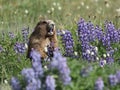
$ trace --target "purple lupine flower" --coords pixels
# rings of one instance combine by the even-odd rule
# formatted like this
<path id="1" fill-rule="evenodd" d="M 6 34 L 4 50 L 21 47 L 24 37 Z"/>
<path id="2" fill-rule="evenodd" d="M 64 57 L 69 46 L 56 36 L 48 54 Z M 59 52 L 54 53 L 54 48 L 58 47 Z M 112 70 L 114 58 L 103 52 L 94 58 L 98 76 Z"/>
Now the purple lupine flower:
<path id="1" fill-rule="evenodd" d="M 102 79 L 102 78 L 99 77 L 96 81 L 95 84 L 94 89 L 97 90 L 103 90 L 104 88 L 104 83 Z"/>
<path id="2" fill-rule="evenodd" d="M 96 40 L 97 38 L 97 34 L 94 28 L 91 30 L 90 31 L 89 39 L 91 39 L 88 41 L 92 42 Z"/>
<path id="3" fill-rule="evenodd" d="M 89 61 L 96 61 L 96 59 L 98 52 L 98 48 L 89 44 L 83 44 L 82 47 L 82 58 Z"/>
<path id="4" fill-rule="evenodd" d="M 113 37 L 111 41 L 114 43 L 119 43 L 120 41 L 119 34 L 118 30 L 115 30 L 113 34 Z"/>
<path id="5" fill-rule="evenodd" d="M 80 42 L 83 42 L 81 41 L 86 42 L 86 41 L 89 42 L 95 41 L 95 40 L 97 37 L 96 28 L 95 30 L 93 23 L 92 25 L 91 21 L 87 22 L 83 21 L 85 20 L 81 18 L 78 23 L 78 34 L 77 34 Z"/>
<path id="6" fill-rule="evenodd" d="M 106 34 L 109 34 L 110 36 L 110 38 L 111 42 L 115 43 L 119 43 L 120 42 L 120 38 L 118 37 L 120 37 L 118 29 L 117 31 L 116 29 L 112 22 L 107 22 L 106 20 L 105 25 Z"/>
<path id="7" fill-rule="evenodd" d="M 82 43 L 81 48 L 82 46 L 82 58 L 86 60 L 91 61 L 91 58 L 90 51 L 91 53 L 90 49 L 91 47 L 89 43 L 84 43 L 86 42 Z M 89 50 L 89 54 L 88 52 Z"/>
<path id="8" fill-rule="evenodd" d="M 107 52 L 107 56 L 111 56 L 111 58 L 116 50 L 112 49 L 108 51 Z"/>
<path id="9" fill-rule="evenodd" d="M 33 48 L 30 54 L 30 56 L 32 60 L 32 66 L 34 70 L 36 75 L 39 77 L 43 75 L 43 70 L 41 62 L 41 57 L 39 53 L 40 52 L 38 52 L 35 50 Z"/>
<path id="10" fill-rule="evenodd" d="M 106 60 L 101 59 L 99 62 L 100 67 L 102 67 L 106 64 Z"/>
<path id="11" fill-rule="evenodd" d="M 118 38 L 119 38 L 119 40 L 120 40 L 120 29 L 117 30 L 118 33 Z M 119 42 L 120 42 L 120 41 Z"/>
<path id="12" fill-rule="evenodd" d="M 74 55 L 74 51 L 73 46 L 74 46 L 74 42 L 71 32 L 67 30 L 63 31 L 66 33 L 61 34 L 62 40 L 63 45 L 65 49 L 65 54 L 63 55 L 68 56 L 73 56 Z"/>
<path id="13" fill-rule="evenodd" d="M 28 41 L 29 30 L 29 26 L 28 28 L 23 28 L 22 30 L 23 40 L 26 44 Z"/>
<path id="14" fill-rule="evenodd" d="M 71 80 L 70 74 L 70 70 L 67 65 L 67 61 L 65 57 L 63 57 L 59 51 L 55 51 L 54 54 L 54 56 L 52 62 L 51 62 L 49 67 L 52 69 L 55 68 L 59 71 L 60 75 L 59 74 L 61 81 L 62 79 L 63 84 L 65 85 L 70 84 Z"/>
<path id="15" fill-rule="evenodd" d="M 9 32 L 9 36 L 12 40 L 15 36 L 13 32 Z"/>
<path id="16" fill-rule="evenodd" d="M 106 59 L 106 63 L 110 64 L 114 62 L 114 58 L 110 56 L 107 56 Z"/>
<path id="17" fill-rule="evenodd" d="M 104 34 L 103 33 L 102 29 L 98 26 L 95 27 L 96 36 L 99 41 L 101 41 Z"/>
<path id="18" fill-rule="evenodd" d="M 118 81 L 119 84 L 120 82 L 120 70 L 116 72 L 116 77 Z"/>
<path id="19" fill-rule="evenodd" d="M 82 51 L 82 55 L 83 59 L 90 61 L 94 61 L 96 59 L 97 53 L 93 48 L 95 47 L 91 45 L 90 46 L 90 42 L 94 41 L 98 38 L 97 35 L 99 34 L 98 31 L 100 28 L 96 27 L 95 29 L 94 26 L 91 22 L 85 22 L 84 19 L 81 18 L 79 22 L 78 23 L 78 35 L 77 33 L 80 44 L 81 42 Z M 102 34 L 100 32 L 99 38 L 101 38 Z M 90 51 L 90 53 L 85 52 L 87 51 Z"/>
<path id="20" fill-rule="evenodd" d="M 57 68 L 59 64 L 58 60 L 60 56 L 61 57 L 62 56 L 60 52 L 56 50 L 56 51 L 53 52 L 54 56 L 52 59 L 52 61 L 49 66 L 50 69 Z"/>
<path id="21" fill-rule="evenodd" d="M 30 53 L 30 58 L 35 61 L 40 61 L 41 56 L 39 52 L 33 49 L 32 50 Z"/>
<path id="22" fill-rule="evenodd" d="M 89 40 L 89 42 L 95 41 L 97 37 L 96 28 L 95 30 L 94 26 L 90 20 L 88 23 L 87 21 L 87 33 Z"/>
<path id="23" fill-rule="evenodd" d="M 117 85 L 118 81 L 117 77 L 115 76 L 117 75 L 111 75 L 113 74 L 109 75 L 108 80 L 110 85 L 113 86 Z"/>
<path id="24" fill-rule="evenodd" d="M 14 49 L 16 53 L 21 53 L 21 54 L 25 53 L 26 49 L 25 44 L 23 43 L 18 43 L 18 42 L 14 45 Z"/>
<path id="25" fill-rule="evenodd" d="M 102 39 L 102 42 L 104 46 L 109 47 L 110 47 L 111 43 L 110 36 L 109 34 L 105 34 Z"/>
<path id="26" fill-rule="evenodd" d="M 35 72 L 36 76 L 36 77 L 40 77 L 43 76 L 43 71 L 44 73 L 41 62 L 39 61 L 32 61 L 32 66 Z"/>
<path id="27" fill-rule="evenodd" d="M 33 78 L 32 78 L 30 82 L 26 87 L 26 90 L 39 90 L 41 87 L 41 81 L 39 79 Z"/>
<path id="28" fill-rule="evenodd" d="M 22 88 L 19 81 L 16 77 L 12 77 L 11 80 L 10 85 L 11 83 L 12 89 L 13 90 L 22 90 Z"/>
<path id="29" fill-rule="evenodd" d="M 46 78 L 45 85 L 46 83 L 46 90 L 55 90 L 56 85 L 55 84 L 55 79 L 51 76 L 48 75 Z"/>
<path id="30" fill-rule="evenodd" d="M 23 69 L 21 72 L 22 76 L 24 76 L 25 80 L 27 83 L 28 85 L 30 83 L 33 78 L 35 78 L 35 73 L 33 68 L 26 68 L 28 69 Z"/>
<path id="31" fill-rule="evenodd" d="M 71 80 L 71 78 L 69 74 L 70 74 L 70 70 L 65 62 L 67 61 L 64 61 L 64 57 L 62 62 L 61 60 L 60 63 L 61 61 L 61 65 L 58 66 L 59 71 L 60 75 L 60 77 L 64 85 L 66 85 L 70 84 Z M 62 58 L 61 57 L 61 59 L 62 59 Z"/>

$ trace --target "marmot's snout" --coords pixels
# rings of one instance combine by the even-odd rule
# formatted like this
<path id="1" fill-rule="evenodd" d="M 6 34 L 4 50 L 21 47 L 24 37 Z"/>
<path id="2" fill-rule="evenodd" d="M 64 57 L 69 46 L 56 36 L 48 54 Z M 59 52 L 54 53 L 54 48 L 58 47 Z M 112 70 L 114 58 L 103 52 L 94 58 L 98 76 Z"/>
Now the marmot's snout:
<path id="1" fill-rule="evenodd" d="M 55 28 L 54 24 L 49 24 L 48 26 L 48 30 L 47 30 L 49 35 L 53 35 L 54 34 L 53 30 L 54 32 L 54 26 Z"/>
<path id="2" fill-rule="evenodd" d="M 52 20 L 48 20 L 46 21 L 47 23 L 47 29 L 48 35 L 53 35 L 55 30 L 55 24 Z"/>

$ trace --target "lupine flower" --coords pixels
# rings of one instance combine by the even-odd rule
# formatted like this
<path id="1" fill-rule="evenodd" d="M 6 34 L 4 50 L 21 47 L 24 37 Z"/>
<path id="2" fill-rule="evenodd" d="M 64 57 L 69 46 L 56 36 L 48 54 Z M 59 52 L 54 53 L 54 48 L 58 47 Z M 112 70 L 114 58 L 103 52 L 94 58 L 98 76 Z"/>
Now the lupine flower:
<path id="1" fill-rule="evenodd" d="M 33 78 L 32 78 L 30 82 L 26 87 L 26 90 L 39 90 L 41 87 L 41 81 L 39 79 Z"/>
<path id="2" fill-rule="evenodd" d="M 39 77 L 41 77 L 43 74 L 43 70 L 42 65 L 40 61 L 32 61 L 32 66 L 35 71 L 35 74 Z"/>
<path id="3" fill-rule="evenodd" d="M 12 88 L 12 90 L 22 90 L 22 88 L 19 81 L 16 77 L 12 77 L 11 79 L 11 83 L 10 81 Z"/>
<path id="4" fill-rule="evenodd" d="M 81 42 L 82 51 L 82 55 L 83 59 L 85 59 L 89 61 L 95 61 L 96 60 L 97 52 L 97 51 L 94 46 L 90 45 L 90 42 L 92 42 L 96 40 L 97 38 L 101 39 L 102 35 L 102 34 L 101 32 L 98 38 L 97 35 L 99 34 L 98 30 L 101 28 L 96 27 L 95 29 L 94 26 L 91 22 L 85 22 L 84 19 L 81 18 L 79 22 L 78 23 L 78 35 L 77 33 L 79 40 L 80 44 Z M 90 53 L 86 52 L 89 51 L 90 51 Z"/>
<path id="5" fill-rule="evenodd" d="M 27 28 L 22 29 L 23 40 L 26 44 L 28 41 L 29 29 L 29 27 Z"/>
<path id="6" fill-rule="evenodd" d="M 105 25 L 106 34 L 109 34 L 111 42 L 119 42 L 120 38 L 119 37 L 119 32 L 116 30 L 114 25 L 110 22 L 107 22 L 106 20 Z"/>
<path id="7" fill-rule="evenodd" d="M 36 73 L 33 68 L 26 68 L 28 69 L 23 69 L 21 73 L 22 75 L 23 77 L 24 75 L 24 78 L 27 83 L 26 86 L 27 84 L 26 89 L 27 90 L 37 90 L 41 88 L 41 82 L 38 77 L 37 75 L 36 77 Z"/>
<path id="8" fill-rule="evenodd" d="M 32 51 L 30 53 L 30 58 L 35 61 L 40 61 L 41 55 L 39 54 L 40 53 L 35 50 L 33 48 Z"/>
<path id="9" fill-rule="evenodd" d="M 106 57 L 106 61 L 109 65 L 110 64 L 114 62 L 114 58 L 110 56 L 108 57 Z"/>
<path id="10" fill-rule="evenodd" d="M 77 34 L 79 38 L 79 41 L 83 42 L 81 41 L 85 42 L 83 41 L 87 42 L 85 41 L 90 42 L 95 41 L 97 37 L 97 33 L 96 30 L 98 29 L 95 29 L 93 24 L 89 21 L 90 22 L 85 22 L 84 19 L 81 18 L 79 22 L 78 23 L 78 34 Z"/>
<path id="11" fill-rule="evenodd" d="M 46 83 L 46 90 L 55 90 L 56 85 L 55 84 L 55 79 L 51 76 L 48 75 L 46 78 L 45 85 Z"/>
<path id="12" fill-rule="evenodd" d="M 63 55 L 68 56 L 73 56 L 74 54 L 74 48 L 73 50 L 74 43 L 72 35 L 70 31 L 66 30 L 63 32 L 66 32 L 61 34 L 62 40 L 63 45 L 65 49 L 65 54 Z"/>
<path id="13" fill-rule="evenodd" d="M 60 76 L 61 80 L 62 80 L 64 85 L 66 85 L 70 84 L 71 80 L 71 78 L 69 74 L 70 74 L 70 70 L 67 65 L 67 63 L 66 65 L 64 61 L 60 63 L 62 64 L 60 66 L 59 64 L 58 70 L 59 68 Z"/>
<path id="14" fill-rule="evenodd" d="M 102 78 L 99 77 L 96 81 L 95 84 L 94 89 L 97 90 L 103 90 L 104 88 L 104 83 L 102 79 Z"/>
<path id="15" fill-rule="evenodd" d="M 106 64 L 106 60 L 101 59 L 99 63 L 100 67 L 102 67 Z"/>
<path id="16" fill-rule="evenodd" d="M 18 43 L 18 42 L 14 45 L 14 49 L 16 53 L 20 53 L 23 54 L 26 50 L 25 44 L 23 43 Z"/>
<path id="17" fill-rule="evenodd" d="M 51 62 L 49 67 L 52 69 L 55 68 L 57 68 L 58 72 L 59 70 L 60 76 L 59 74 L 61 81 L 62 79 L 63 84 L 66 85 L 70 83 L 71 81 L 70 73 L 70 69 L 68 68 L 66 58 L 61 55 L 59 51 L 55 51 L 54 54 L 54 56 L 52 62 Z"/>
<path id="18" fill-rule="evenodd" d="M 118 81 L 117 77 L 115 76 L 117 75 L 109 75 L 108 80 L 110 85 L 113 86 L 117 85 Z"/>
<path id="19" fill-rule="evenodd" d="M 24 76 L 26 82 L 29 84 L 34 77 L 35 79 L 35 74 L 34 69 L 30 68 L 26 68 L 28 69 L 23 69 L 21 72 L 22 76 Z"/>
<path id="20" fill-rule="evenodd" d="M 39 53 L 33 49 L 32 50 L 30 54 L 32 61 L 32 68 L 27 68 L 22 70 L 21 74 L 23 74 L 21 75 L 25 77 L 24 78 L 27 83 L 26 90 L 39 90 L 41 87 L 41 82 L 39 78 L 43 75 L 43 69 L 41 63 L 41 58 Z"/>
<path id="21" fill-rule="evenodd" d="M 40 52 L 38 52 L 33 49 L 30 54 L 30 56 L 32 60 L 32 66 L 37 76 L 39 77 L 43 75 L 43 70 L 41 62 L 41 57 L 39 53 Z"/>
<path id="22" fill-rule="evenodd" d="M 54 56 L 52 59 L 52 61 L 49 66 L 49 68 L 54 69 L 52 68 L 57 68 L 59 64 L 58 60 L 60 59 L 58 58 L 62 56 L 60 52 L 59 51 L 55 51 L 53 52 Z"/>
<path id="23" fill-rule="evenodd" d="M 65 32 L 66 33 L 61 35 L 62 37 L 62 42 L 65 49 L 65 54 L 63 55 L 68 56 L 73 56 L 74 54 L 74 48 L 73 50 L 74 43 L 72 35 L 70 31 L 66 30 Z"/>
<path id="24" fill-rule="evenodd" d="M 119 84 L 120 82 L 120 70 L 116 72 L 116 77 L 118 81 Z"/>
<path id="25" fill-rule="evenodd" d="M 9 36 L 12 40 L 15 36 L 13 32 L 9 32 Z"/>
<path id="26" fill-rule="evenodd" d="M 98 26 L 95 27 L 96 36 L 99 41 L 101 41 L 104 34 L 103 33 L 102 29 Z"/>
<path id="27" fill-rule="evenodd" d="M 89 21 L 90 22 L 87 22 L 88 31 L 89 33 L 88 34 L 89 42 L 92 42 L 96 40 L 97 38 L 97 36 L 96 29 L 95 29 L 93 24 Z"/>
<path id="28" fill-rule="evenodd" d="M 111 43 L 110 36 L 111 35 L 107 34 L 103 36 L 102 41 L 103 45 L 107 47 L 110 47 Z"/>
<path id="29" fill-rule="evenodd" d="M 91 45 L 89 45 L 85 44 L 87 45 L 82 45 L 82 55 L 83 59 L 90 61 L 96 61 L 96 57 L 97 57 L 98 50 L 96 50 L 96 47 Z"/>
<path id="30" fill-rule="evenodd" d="M 85 22 L 84 19 L 81 18 L 78 23 L 78 30 L 77 34 L 80 44 L 81 42 L 82 51 L 82 55 L 83 59 L 85 59 L 89 61 L 93 60 L 93 61 L 95 60 L 97 56 L 97 52 L 93 51 L 92 51 L 91 47 L 92 48 L 90 44 L 90 42 L 96 41 L 97 38 L 100 41 L 102 41 L 103 45 L 106 47 L 107 51 L 110 51 L 111 45 L 111 43 L 116 42 L 118 43 L 120 40 L 120 33 L 119 31 L 115 29 L 114 25 L 110 22 L 106 22 L 105 25 L 105 34 L 100 27 L 99 29 L 99 26 L 96 26 L 94 29 L 94 25 L 90 22 Z M 113 59 L 111 54 L 107 54 L 108 55 L 106 58 L 105 56 L 107 63 L 110 62 L 110 63 L 114 61 L 114 59 Z M 100 61 L 101 65 L 104 66 L 101 64 L 104 64 L 104 61 Z M 87 52 L 89 51 L 90 53 Z M 110 55 L 110 57 L 108 56 Z"/>
<path id="31" fill-rule="evenodd" d="M 115 30 L 113 34 L 113 38 L 110 38 L 113 40 L 110 40 L 114 43 L 119 43 L 120 41 L 119 35 L 120 37 L 118 30 Z"/>
<path id="32" fill-rule="evenodd" d="M 107 56 L 111 56 L 112 57 L 115 51 L 116 50 L 110 50 L 108 51 L 107 52 Z"/>

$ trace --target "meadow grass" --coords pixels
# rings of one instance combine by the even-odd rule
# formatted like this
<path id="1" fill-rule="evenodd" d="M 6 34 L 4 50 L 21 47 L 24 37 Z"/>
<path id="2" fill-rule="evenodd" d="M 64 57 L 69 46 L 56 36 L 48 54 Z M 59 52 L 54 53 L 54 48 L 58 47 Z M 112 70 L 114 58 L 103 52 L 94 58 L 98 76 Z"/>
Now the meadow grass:
<path id="1" fill-rule="evenodd" d="M 77 43 L 76 33 L 77 27 L 77 22 L 78 22 L 80 18 L 84 18 L 87 21 L 92 21 L 93 25 L 98 25 L 102 27 L 104 27 L 104 21 L 107 20 L 113 22 L 116 28 L 120 28 L 120 1 L 118 0 L 66 0 L 20 0 L 0 0 L 0 26 L 1 36 L 2 36 L 2 32 L 5 32 L 5 35 L 4 42 L 0 36 L 0 43 L 3 47 L 4 48 L 8 50 L 8 52 L 4 53 L 0 53 L 0 68 L 1 72 L 0 73 L 0 77 L 1 81 L 0 90 L 9 90 L 10 88 L 8 84 L 4 84 L 4 80 L 5 80 L 9 81 L 12 76 L 16 76 L 21 77 L 20 72 L 23 68 L 30 67 L 31 65 L 30 61 L 25 59 L 26 55 L 27 54 L 21 55 L 19 55 L 20 62 L 19 60 L 18 62 L 18 55 L 13 51 L 13 45 L 17 42 L 22 42 L 21 30 L 25 27 L 29 27 L 30 29 L 30 33 L 32 32 L 35 26 L 38 21 L 44 18 L 54 20 L 56 24 L 56 28 L 59 30 L 70 30 L 72 33 L 73 37 L 75 41 L 75 46 Z M 103 68 L 99 68 L 99 63 L 95 62 L 93 63 L 89 63 L 85 61 L 80 58 L 76 59 L 68 58 L 68 66 L 70 67 L 71 73 L 72 81 L 71 85 L 65 86 L 60 87 L 58 86 L 57 90 L 93 90 L 95 81 L 98 77 L 102 77 L 105 82 L 105 90 L 119 90 L 120 86 L 118 85 L 114 87 L 109 87 L 109 85 L 107 81 L 108 75 L 113 74 L 115 74 L 117 70 L 119 70 L 120 66 L 119 65 L 119 61 L 117 61 L 113 64 L 111 65 L 107 65 Z M 88 77 L 84 77 L 84 78 L 80 76 L 80 71 L 82 68 L 93 65 L 93 70 Z M 12 40 L 7 36 L 8 32 L 13 32 L 16 36 L 16 38 Z M 119 56 L 119 52 L 117 55 Z M 60 38 L 59 41 L 60 43 Z M 60 45 L 61 47 L 61 42 Z"/>

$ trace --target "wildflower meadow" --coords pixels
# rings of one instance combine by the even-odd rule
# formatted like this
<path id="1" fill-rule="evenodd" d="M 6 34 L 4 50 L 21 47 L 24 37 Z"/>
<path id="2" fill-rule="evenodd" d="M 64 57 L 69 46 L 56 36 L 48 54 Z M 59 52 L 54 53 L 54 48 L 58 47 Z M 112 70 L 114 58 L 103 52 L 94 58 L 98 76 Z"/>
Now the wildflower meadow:
<path id="1" fill-rule="evenodd" d="M 120 1 L 118 0 L 20 0 L 0 0 L 0 90 L 120 90 Z M 54 21 L 55 23 L 59 47 L 53 52 L 47 47 L 48 56 L 52 54 L 54 56 L 46 60 L 42 60 L 40 55 L 37 51 L 33 49 L 30 53 L 31 60 L 26 57 L 27 53 L 29 37 L 34 30 L 36 24 L 42 19 L 49 19 Z"/>

